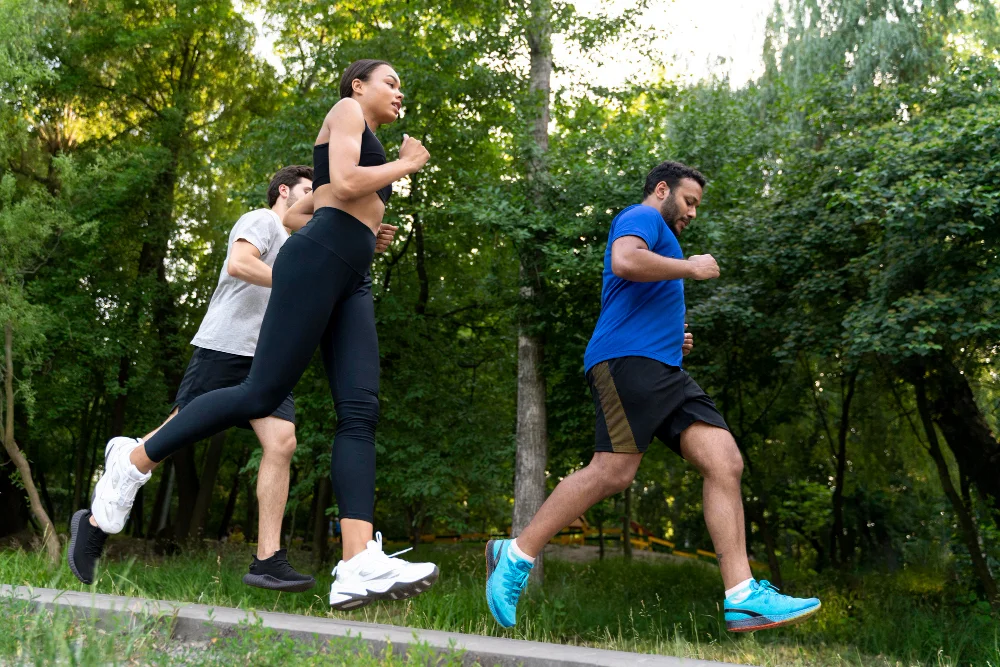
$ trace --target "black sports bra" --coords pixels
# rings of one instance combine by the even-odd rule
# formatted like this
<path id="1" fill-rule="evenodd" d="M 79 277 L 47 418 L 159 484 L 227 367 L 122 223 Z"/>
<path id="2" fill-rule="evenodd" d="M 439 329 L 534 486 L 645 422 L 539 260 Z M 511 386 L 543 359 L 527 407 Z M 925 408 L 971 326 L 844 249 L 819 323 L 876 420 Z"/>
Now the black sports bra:
<path id="1" fill-rule="evenodd" d="M 365 129 L 362 135 L 362 139 L 359 166 L 365 167 L 386 164 L 386 157 L 384 148 L 372 130 L 365 124 Z M 329 142 L 315 146 L 313 156 L 314 168 L 314 177 L 312 186 L 314 191 L 322 185 L 330 183 L 329 152 Z M 392 185 L 390 184 L 376 191 L 376 193 L 385 205 L 392 195 Z"/>

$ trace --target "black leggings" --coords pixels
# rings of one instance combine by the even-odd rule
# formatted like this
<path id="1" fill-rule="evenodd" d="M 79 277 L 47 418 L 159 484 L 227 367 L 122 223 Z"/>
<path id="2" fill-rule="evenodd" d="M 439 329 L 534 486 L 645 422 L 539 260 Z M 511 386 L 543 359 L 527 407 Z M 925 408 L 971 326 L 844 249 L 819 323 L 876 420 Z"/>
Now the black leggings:
<path id="1" fill-rule="evenodd" d="M 273 267 L 273 284 L 249 375 L 241 385 L 208 392 L 193 400 L 144 445 L 148 457 L 157 462 L 186 446 L 248 420 L 270 416 L 292 390 L 305 371 L 318 345 L 321 351 L 338 419 L 331 459 L 332 482 L 341 517 L 373 521 L 375 482 L 375 430 L 379 414 L 379 356 L 369 269 L 374 254 L 375 236 L 367 225 L 339 209 L 326 207 L 316 210 L 311 221 L 283 244 Z"/>

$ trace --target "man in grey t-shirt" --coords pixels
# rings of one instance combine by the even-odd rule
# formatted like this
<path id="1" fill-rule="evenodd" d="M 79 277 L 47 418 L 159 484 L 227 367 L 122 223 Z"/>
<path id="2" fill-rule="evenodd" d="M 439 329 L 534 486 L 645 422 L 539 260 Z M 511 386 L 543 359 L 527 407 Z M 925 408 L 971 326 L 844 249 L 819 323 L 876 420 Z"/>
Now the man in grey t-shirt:
<path id="1" fill-rule="evenodd" d="M 231 230 L 227 247 L 227 255 L 205 317 L 192 343 L 195 348 L 177 393 L 168 421 L 196 397 L 213 390 L 240 384 L 249 374 L 260 328 L 270 293 L 272 265 L 289 233 L 282 223 L 285 213 L 300 198 L 311 192 L 313 169 L 306 166 L 290 166 L 279 170 L 271 180 L 268 191 L 268 207 L 245 213 Z M 280 529 L 288 495 L 290 463 L 296 446 L 294 400 L 291 393 L 271 416 L 255 420 L 244 426 L 255 431 L 263 449 L 257 484 L 259 520 L 257 553 L 243 581 L 249 585 L 277 590 L 304 591 L 316 584 L 313 577 L 296 572 L 287 561 L 285 550 L 280 550 Z M 71 569 L 83 583 L 91 583 L 96 559 L 95 553 L 100 553 L 107 535 L 98 528 L 90 510 L 80 510 L 74 515 L 71 525 L 71 547 L 67 555 Z M 155 430 L 142 439 L 151 438 Z"/>

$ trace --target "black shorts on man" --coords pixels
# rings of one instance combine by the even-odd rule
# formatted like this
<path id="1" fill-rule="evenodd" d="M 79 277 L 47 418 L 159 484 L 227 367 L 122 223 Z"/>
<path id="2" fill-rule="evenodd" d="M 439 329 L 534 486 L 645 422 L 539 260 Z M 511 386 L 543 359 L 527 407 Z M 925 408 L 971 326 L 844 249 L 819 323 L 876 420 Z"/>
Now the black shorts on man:
<path id="1" fill-rule="evenodd" d="M 595 452 L 645 453 L 654 436 L 680 455 L 680 434 L 697 421 L 728 430 L 727 424 L 711 399 L 684 370 L 647 357 L 629 356 L 598 362 L 587 373 L 597 417 Z"/>
<path id="2" fill-rule="evenodd" d="M 182 410 L 189 403 L 199 396 L 218 389 L 240 385 L 248 377 L 253 361 L 252 357 L 213 350 L 196 346 L 177 392 L 171 411 L 175 408 Z M 272 415 L 295 424 L 295 407 L 293 394 L 289 393 Z M 244 422 L 237 425 L 242 428 L 251 429 L 250 422 Z"/>

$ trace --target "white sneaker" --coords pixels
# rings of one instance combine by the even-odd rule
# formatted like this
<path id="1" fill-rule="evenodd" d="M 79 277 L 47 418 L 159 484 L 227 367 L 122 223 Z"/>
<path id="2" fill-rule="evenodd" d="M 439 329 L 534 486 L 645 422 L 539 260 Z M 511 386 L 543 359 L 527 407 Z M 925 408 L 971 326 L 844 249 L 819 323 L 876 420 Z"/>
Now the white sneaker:
<path id="1" fill-rule="evenodd" d="M 105 467 L 104 472 L 96 485 L 91 511 L 99 528 L 109 534 L 119 533 L 126 523 L 138 489 L 150 479 L 151 473 L 141 473 L 129 460 L 131 452 L 143 443 L 139 439 L 115 437 L 108 442 L 105 453 Z"/>
<path id="2" fill-rule="evenodd" d="M 376 600 L 398 600 L 412 597 L 427 590 L 438 579 L 439 569 L 432 563 L 412 563 L 394 557 L 411 549 L 404 550 L 388 556 L 383 553 L 381 533 L 376 533 L 376 539 L 367 542 L 367 549 L 346 562 L 340 561 L 333 571 L 335 579 L 331 587 L 330 600 L 331 607 L 336 610 L 348 610 L 360 608 Z"/>

